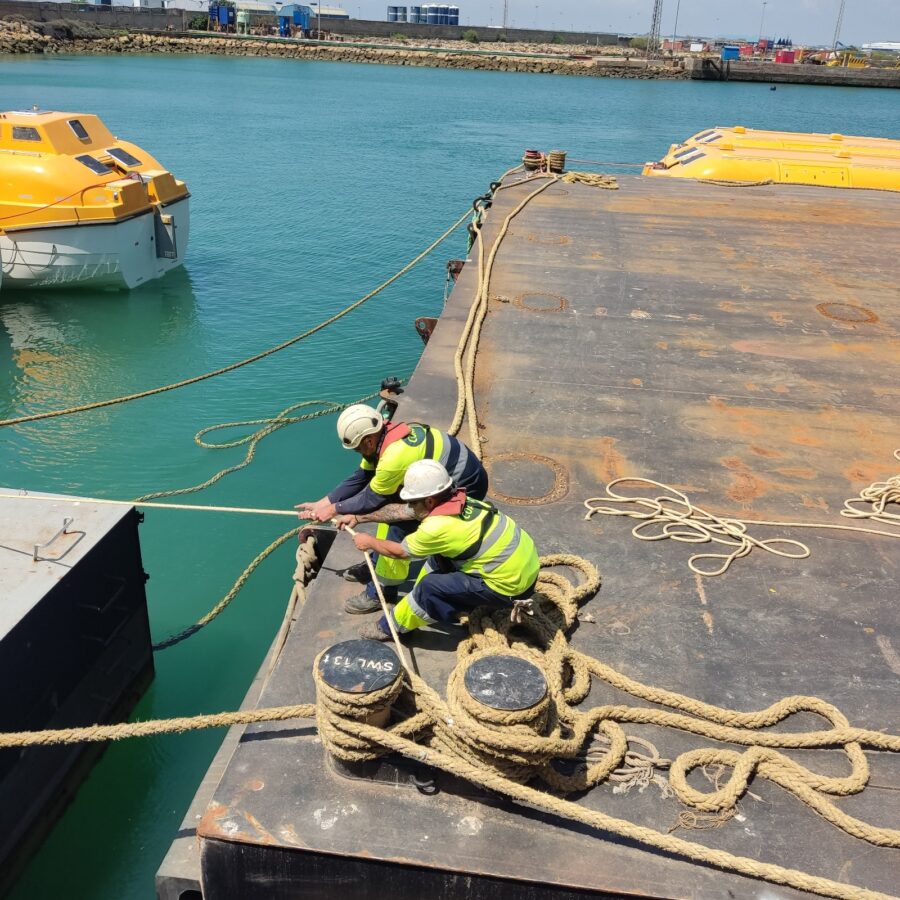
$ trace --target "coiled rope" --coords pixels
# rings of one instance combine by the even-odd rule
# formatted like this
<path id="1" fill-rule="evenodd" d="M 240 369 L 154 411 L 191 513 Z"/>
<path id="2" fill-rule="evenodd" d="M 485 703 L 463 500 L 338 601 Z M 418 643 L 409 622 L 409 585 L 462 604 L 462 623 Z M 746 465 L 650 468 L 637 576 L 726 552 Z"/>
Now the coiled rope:
<path id="1" fill-rule="evenodd" d="M 512 622 L 508 611 L 474 611 L 469 620 L 469 637 L 461 643 L 445 701 L 409 668 L 395 632 L 391 630 L 406 671 L 402 679 L 361 706 L 358 695 L 339 695 L 323 683 L 314 669 L 318 703 L 122 725 L 0 735 L 0 747 L 106 740 L 254 722 L 315 717 L 324 745 L 337 757 L 360 760 L 395 752 L 472 782 L 521 803 L 695 862 L 842 900 L 887 900 L 887 895 L 703 846 L 592 810 L 523 783 L 536 776 L 558 792 L 580 791 L 603 782 L 620 767 L 628 750 L 621 722 L 658 725 L 747 747 L 746 752 L 703 748 L 683 754 L 671 762 L 670 784 L 681 800 L 703 811 L 732 809 L 754 775 L 769 778 L 840 828 L 877 846 L 900 847 L 900 831 L 869 825 L 842 812 L 828 797 L 858 793 L 867 784 L 869 773 L 864 747 L 900 753 L 900 736 L 853 727 L 837 708 L 816 697 L 787 697 L 765 709 L 748 713 L 719 707 L 670 691 L 642 684 L 595 659 L 572 649 L 565 634 L 576 619 L 578 604 L 597 591 L 600 575 L 590 562 L 574 555 L 544 556 L 532 614 Z M 517 654 L 541 668 L 548 685 L 547 701 L 524 713 L 498 714 L 470 701 L 463 686 L 465 668 L 488 653 Z M 841 747 L 852 769 L 847 777 L 823 776 L 794 762 L 777 749 Z M 661 709 L 615 705 L 579 708 L 590 692 L 592 677 Z M 715 764 L 733 769 L 727 783 L 707 794 L 689 787 L 686 778 L 695 767 Z M 831 727 L 809 732 L 760 732 L 798 712 L 820 715 Z M 477 428 L 473 394 L 462 381 L 458 389 Z M 550 570 L 562 565 L 581 572 L 580 584 Z M 563 773 L 553 762 L 559 759 L 580 762 L 573 774 Z M 478 302 L 486 294 L 480 249 Z M 401 715 L 394 723 L 381 721 L 391 706 Z M 474 372 L 474 350 L 466 363 Z M 471 337 L 475 322 L 464 331 Z"/>
<path id="2" fill-rule="evenodd" d="M 331 753 L 345 760 L 366 760 L 395 751 L 524 804 L 686 859 L 841 900 L 886 900 L 884 894 L 711 848 L 598 812 L 524 783 L 537 777 L 557 792 L 581 791 L 606 781 L 622 763 L 628 748 L 621 723 L 653 724 L 745 746 L 748 750 L 700 749 L 681 754 L 671 762 L 670 784 L 679 799 L 700 811 L 727 810 L 735 804 L 754 775 L 765 777 L 787 790 L 837 827 L 876 846 L 900 847 L 900 832 L 860 821 L 838 809 L 829 797 L 859 793 L 870 775 L 863 747 L 900 752 L 900 736 L 850 726 L 840 710 L 815 697 L 788 697 L 762 710 L 748 713 L 715 706 L 677 693 L 645 685 L 574 649 L 565 635 L 576 619 L 578 604 L 598 590 L 600 574 L 589 561 L 569 555 L 544 556 L 533 614 L 514 626 L 507 611 L 475 611 L 469 619 L 469 636 L 459 645 L 445 700 L 410 669 L 388 689 L 362 697 L 333 691 L 315 672 L 317 703 L 121 725 L 0 735 L 0 748 L 107 740 L 256 722 L 315 717 L 320 736 Z M 485 655 L 515 654 L 540 667 L 548 683 L 548 698 L 534 710 L 507 714 L 484 708 L 467 697 L 463 682 L 466 668 Z M 851 767 L 844 777 L 820 775 L 788 758 L 777 749 L 842 748 Z M 581 709 L 594 678 L 658 708 L 610 705 Z M 733 771 L 725 785 L 705 794 L 686 784 L 687 775 L 699 765 L 724 765 Z M 759 731 L 782 722 L 795 713 L 812 713 L 825 719 L 830 727 L 810 732 Z M 561 759 L 580 763 L 572 774 L 564 774 L 554 762 Z M 580 574 L 578 584 L 552 569 L 569 566 Z M 385 721 L 385 711 L 394 705 L 394 721 Z"/>
<path id="3" fill-rule="evenodd" d="M 404 275 L 433 251 L 470 217 L 468 210 L 425 249 L 396 273 L 359 299 L 313 327 L 291 338 L 257 354 L 206 373 L 155 388 L 104 400 L 82 404 L 66 408 L 0 420 L 0 427 L 15 425 L 78 413 L 132 401 L 188 386 L 238 369 L 275 354 L 317 333 L 350 313 L 380 293 Z"/>
<path id="4" fill-rule="evenodd" d="M 689 570 L 700 576 L 713 577 L 724 574 L 735 560 L 745 557 L 755 548 L 788 559 L 803 559 L 811 555 L 809 546 L 797 540 L 785 538 L 760 539 L 752 535 L 748 529 L 754 526 L 848 531 L 900 539 L 900 532 L 840 524 L 767 520 L 745 520 L 717 515 L 693 503 L 686 494 L 671 486 L 651 479 L 627 476 L 608 482 L 603 496 L 589 498 L 583 502 L 588 511 L 584 518 L 588 520 L 597 515 L 622 516 L 639 520 L 632 530 L 633 536 L 642 541 L 672 540 L 676 542 L 694 544 L 712 543 L 731 548 L 727 553 L 706 552 L 693 554 L 688 561 Z M 888 525 L 900 525 L 900 515 L 889 511 L 886 505 L 900 503 L 900 474 L 882 482 L 876 482 L 863 490 L 858 497 L 847 500 L 841 513 L 845 517 L 870 520 Z M 638 488 L 664 492 L 653 495 L 621 493 L 615 489 L 623 483 Z M 700 564 L 704 560 L 715 561 L 711 569 Z M 893 454 L 900 460 L 900 449 Z"/>

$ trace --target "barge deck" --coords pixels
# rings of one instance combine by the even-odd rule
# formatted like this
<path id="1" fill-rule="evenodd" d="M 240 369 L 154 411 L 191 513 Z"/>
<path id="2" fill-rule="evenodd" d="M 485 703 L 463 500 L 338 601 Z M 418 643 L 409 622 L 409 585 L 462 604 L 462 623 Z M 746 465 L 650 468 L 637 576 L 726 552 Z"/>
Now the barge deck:
<path id="1" fill-rule="evenodd" d="M 532 534 L 541 553 L 578 553 L 600 566 L 604 582 L 571 635 L 572 645 L 637 680 L 733 709 L 756 710 L 792 694 L 817 695 L 843 709 L 854 725 L 896 732 L 900 649 L 900 553 L 893 539 L 850 532 L 759 527 L 762 538 L 791 537 L 810 546 L 808 559 L 787 559 L 756 549 L 719 577 L 704 578 L 688 569 L 689 545 L 634 540 L 631 519 L 585 517 L 584 501 L 621 476 L 637 476 L 671 484 L 717 515 L 848 525 L 839 514 L 845 499 L 897 472 L 894 450 L 900 445 L 900 269 L 895 251 L 900 194 L 777 185 L 742 187 L 623 176 L 615 192 L 557 182 L 515 217 L 497 255 L 477 362 L 476 397 L 494 499 Z M 438 774 L 434 795 L 416 789 L 425 773 L 390 758 L 353 774 L 327 757 L 311 723 L 247 727 L 197 827 L 205 900 L 341 896 L 349 900 L 380 897 L 563 898 L 606 896 L 702 898 L 806 896 L 796 891 L 690 863 L 508 802 Z M 607 783 L 578 799 L 583 806 L 744 856 L 880 891 L 895 891 L 900 851 L 872 846 L 835 829 L 789 793 L 757 777 L 733 819 L 692 831 L 679 803 L 654 785 L 626 791 Z M 322 649 L 354 636 L 360 621 L 340 611 L 356 587 L 323 569 L 258 702 L 264 706 L 315 701 L 311 662 Z M 464 267 L 396 416 L 447 426 L 457 401 L 453 357 L 477 284 L 472 261 Z M 854 816 L 885 828 L 900 820 L 900 768 L 890 754 L 868 753 L 872 774 L 865 792 L 836 802 Z M 407 640 L 414 666 L 428 683 L 443 692 L 459 634 L 430 629 Z M 653 743 L 665 758 L 714 742 L 637 724 L 626 731 Z M 483 232 L 490 247 L 505 217 L 531 188 L 522 184 L 497 193 Z M 818 773 L 846 774 L 844 754 L 818 750 L 791 754 Z M 328 556 L 329 570 L 358 560 L 349 540 L 339 535 Z M 594 685 L 590 703 L 628 702 L 611 687 Z M 816 719 L 804 717 L 793 730 L 815 727 Z"/>

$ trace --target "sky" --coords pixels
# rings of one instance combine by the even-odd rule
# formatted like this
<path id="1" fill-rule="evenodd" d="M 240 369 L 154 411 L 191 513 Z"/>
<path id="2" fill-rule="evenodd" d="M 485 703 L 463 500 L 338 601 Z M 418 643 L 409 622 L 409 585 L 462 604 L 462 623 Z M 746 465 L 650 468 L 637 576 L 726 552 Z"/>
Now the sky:
<path id="1" fill-rule="evenodd" d="M 841 0 L 737 0 L 663 0 L 662 36 L 672 36 L 678 8 L 677 33 L 708 37 L 728 36 L 756 39 L 761 33 L 772 38 L 790 37 L 797 43 L 831 44 Z M 508 0 L 508 26 L 513 27 L 629 33 L 646 33 L 649 29 L 654 0 L 555 0 L 551 3 L 531 0 Z M 858 45 L 865 42 L 900 41 L 900 0 L 847 0 L 840 37 L 842 43 Z M 503 0 L 446 0 L 459 6 L 461 23 L 480 25 L 500 25 L 503 21 Z M 384 20 L 388 3 L 377 0 L 336 0 L 353 17 Z M 411 5 L 408 0 L 391 0 L 391 5 Z"/>

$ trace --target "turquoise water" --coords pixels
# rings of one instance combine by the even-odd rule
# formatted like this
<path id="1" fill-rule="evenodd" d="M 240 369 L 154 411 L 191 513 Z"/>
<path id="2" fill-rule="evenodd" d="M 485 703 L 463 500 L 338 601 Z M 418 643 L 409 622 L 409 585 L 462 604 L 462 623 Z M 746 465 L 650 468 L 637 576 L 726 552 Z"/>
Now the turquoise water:
<path id="1" fill-rule="evenodd" d="M 527 147 L 563 147 L 575 158 L 636 161 L 659 158 L 673 141 L 715 123 L 900 137 L 895 92 L 840 88 L 629 81 L 265 60 L 180 57 L 0 58 L 0 110 L 31 106 L 99 113 L 113 132 L 143 146 L 188 183 L 193 195 L 191 244 L 186 269 L 131 293 L 0 293 L 0 417 L 62 407 L 175 381 L 250 355 L 329 317 L 402 266 L 453 221 Z M 292 403 L 318 398 L 348 401 L 374 390 L 386 374 L 408 375 L 422 350 L 412 320 L 441 311 L 445 259 L 465 254 L 462 231 L 404 279 L 339 323 L 275 357 L 200 385 L 122 406 L 0 431 L 0 484 L 121 499 L 196 483 L 243 457 L 242 449 L 213 453 L 192 444 L 195 430 L 218 422 L 270 416 Z M 17 898 L 151 898 L 155 872 L 223 733 L 211 732 L 127 742 L 110 748 L 12 894 Z M 290 589 L 293 555 L 286 546 L 263 565 L 228 611 L 193 639 L 157 655 L 155 681 L 134 714 L 141 719 L 237 708 L 278 626 Z M 249 560 L 292 522 L 286 520 L 149 510 L 141 532 L 152 629 L 157 640 L 198 618 L 221 597 Z M 284 508 L 322 495 L 351 462 L 335 443 L 332 417 L 283 429 L 262 443 L 254 464 L 186 502 Z"/>

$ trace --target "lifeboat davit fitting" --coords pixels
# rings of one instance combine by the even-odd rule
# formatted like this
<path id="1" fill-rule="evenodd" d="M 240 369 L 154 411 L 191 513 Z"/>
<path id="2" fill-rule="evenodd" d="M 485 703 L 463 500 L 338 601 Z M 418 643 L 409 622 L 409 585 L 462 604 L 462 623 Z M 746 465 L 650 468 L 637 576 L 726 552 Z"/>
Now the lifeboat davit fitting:
<path id="1" fill-rule="evenodd" d="M 159 277 L 183 263 L 189 237 L 189 193 L 187 187 L 138 146 L 115 138 L 96 115 L 36 110 L 0 113 L 0 276 L 4 290 L 33 287 L 108 286 L 131 289 Z"/>

